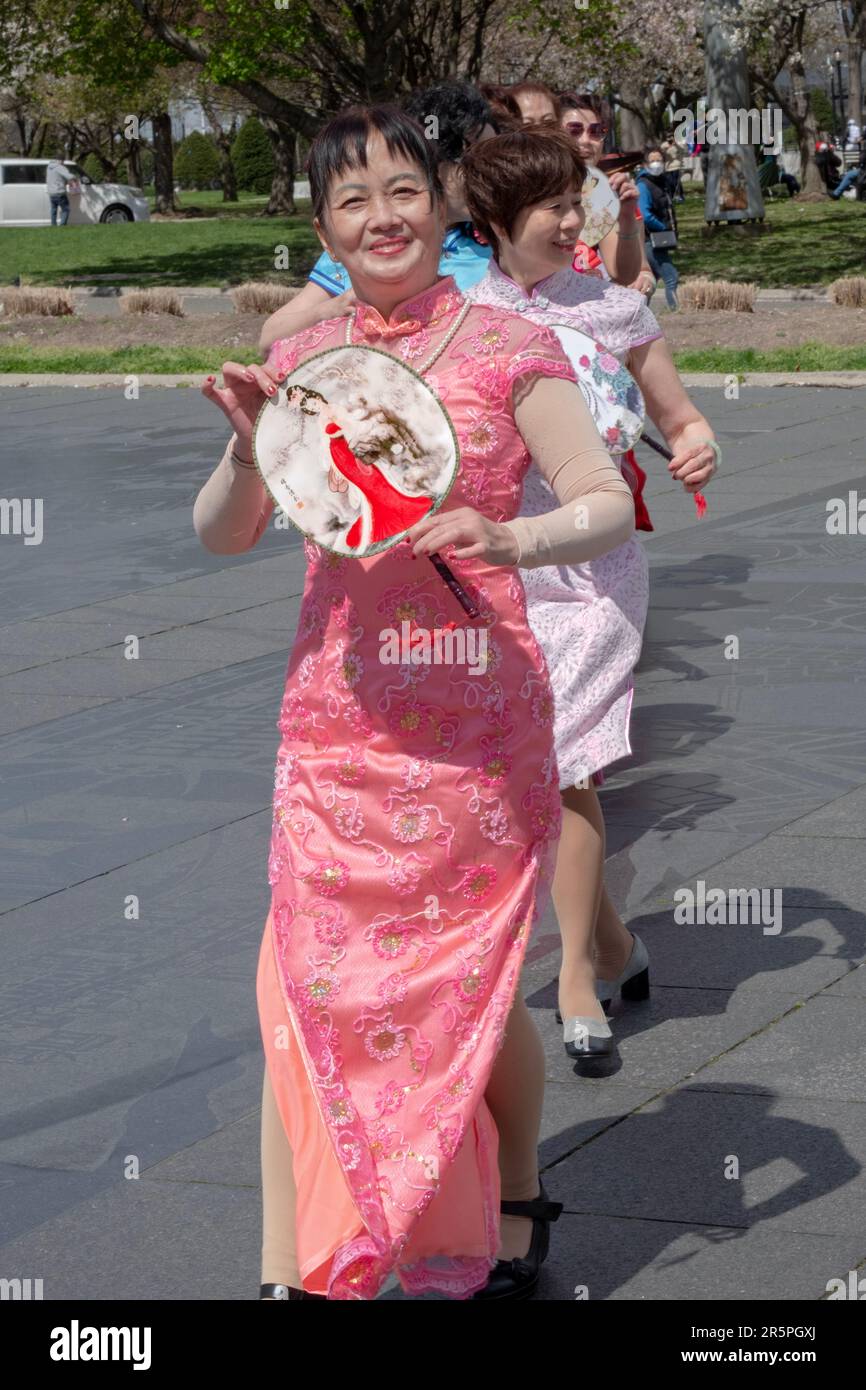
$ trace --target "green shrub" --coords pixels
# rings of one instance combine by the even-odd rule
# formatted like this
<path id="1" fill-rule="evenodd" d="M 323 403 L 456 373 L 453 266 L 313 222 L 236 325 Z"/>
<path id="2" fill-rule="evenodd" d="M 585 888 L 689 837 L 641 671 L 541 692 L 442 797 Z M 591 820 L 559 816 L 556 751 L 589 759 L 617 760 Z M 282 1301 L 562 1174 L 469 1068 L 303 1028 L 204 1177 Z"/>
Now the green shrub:
<path id="1" fill-rule="evenodd" d="M 236 172 L 237 184 L 240 190 L 261 194 L 269 193 L 274 173 L 274 163 L 269 138 L 261 122 L 254 116 L 245 121 L 231 147 L 231 157 Z"/>
<path id="2" fill-rule="evenodd" d="M 193 131 L 178 145 L 174 160 L 174 169 L 176 181 L 184 188 L 201 189 L 208 189 L 219 176 L 220 162 L 218 152 L 212 139 L 200 132 Z"/>

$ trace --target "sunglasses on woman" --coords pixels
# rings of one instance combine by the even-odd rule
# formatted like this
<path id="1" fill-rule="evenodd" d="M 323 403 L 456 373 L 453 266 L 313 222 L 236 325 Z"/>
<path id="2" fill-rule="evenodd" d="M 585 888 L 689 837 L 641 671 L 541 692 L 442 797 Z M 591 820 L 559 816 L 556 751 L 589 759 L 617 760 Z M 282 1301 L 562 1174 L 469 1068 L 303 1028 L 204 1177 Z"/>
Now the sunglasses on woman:
<path id="1" fill-rule="evenodd" d="M 608 130 L 608 126 L 601 122 L 592 122 L 587 125 L 579 121 L 566 123 L 565 129 L 575 137 L 579 137 L 586 132 L 592 138 L 600 138 L 607 134 Z"/>

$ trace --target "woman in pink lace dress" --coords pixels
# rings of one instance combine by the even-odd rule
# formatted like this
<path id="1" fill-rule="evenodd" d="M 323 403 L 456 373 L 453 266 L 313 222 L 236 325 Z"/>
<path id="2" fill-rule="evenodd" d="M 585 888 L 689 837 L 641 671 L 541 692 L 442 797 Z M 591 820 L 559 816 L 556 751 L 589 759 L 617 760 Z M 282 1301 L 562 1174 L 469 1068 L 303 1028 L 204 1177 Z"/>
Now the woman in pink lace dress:
<path id="1" fill-rule="evenodd" d="M 600 1001 L 611 996 L 610 984 L 625 971 L 643 975 L 647 962 L 643 944 L 626 930 L 603 886 L 604 822 L 594 786 L 606 765 L 630 753 L 629 729 L 634 668 L 639 656 L 648 603 L 648 569 L 644 549 L 636 537 L 590 564 L 538 567 L 524 575 L 530 623 L 544 650 L 556 703 L 555 739 L 564 816 L 553 894 L 564 942 L 559 982 L 559 1011 L 568 1055 L 609 1054 L 614 1044 Z M 685 393 L 655 317 L 637 291 L 573 270 L 570 251 L 583 224 L 581 189 L 585 164 L 566 134 L 533 127 L 492 137 L 467 153 L 463 165 L 467 203 L 474 222 L 495 251 L 485 274 L 466 294 L 475 303 L 519 312 L 538 324 L 571 326 L 594 339 L 631 372 L 643 395 L 647 411 L 675 454 L 668 471 L 691 493 L 704 486 L 716 468 L 712 429 Z M 556 503 L 551 490 L 537 470 L 531 469 L 525 481 L 521 515 L 542 515 Z M 642 479 L 621 455 L 619 459 L 642 514 Z M 562 145 L 572 150 L 571 176 L 563 178 Z"/>
<path id="2" fill-rule="evenodd" d="M 528 625 L 518 563 L 531 566 L 543 557 L 591 558 L 627 540 L 635 524 L 629 491 L 604 449 L 556 337 L 515 314 L 470 304 L 437 269 L 446 204 L 424 131 L 395 108 L 352 108 L 325 126 L 310 151 L 310 177 L 317 231 L 351 276 L 357 309 L 274 344 L 265 367 L 223 364 L 224 387 L 205 385 L 236 431 L 223 459 L 198 496 L 193 520 L 203 542 L 216 552 L 248 549 L 262 534 L 273 508 L 249 459 L 252 427 L 264 395 L 314 353 L 343 344 L 370 345 L 415 369 L 451 415 L 460 448 L 460 471 L 442 509 L 418 522 L 397 545 L 367 559 L 347 558 L 306 542 L 308 569 L 280 712 L 269 871 L 272 899 L 260 950 L 257 991 L 266 1063 L 262 1104 L 263 1238 L 262 1297 L 373 1299 L 393 1270 L 409 1293 L 436 1291 L 451 1298 L 521 1298 L 533 1292 L 558 1204 L 546 1201 L 536 1154 L 545 1073 L 543 1047 L 519 990 L 520 967 L 560 823 L 550 685 L 543 657 Z M 382 636 L 407 620 L 434 630 L 467 618 L 426 557 L 440 551 L 478 607 L 489 653 L 483 674 L 456 665 L 390 665 L 381 658 Z M 560 506 L 543 519 L 515 517 L 530 454 L 550 480 Z M 575 529 L 577 499 L 590 525 Z"/>

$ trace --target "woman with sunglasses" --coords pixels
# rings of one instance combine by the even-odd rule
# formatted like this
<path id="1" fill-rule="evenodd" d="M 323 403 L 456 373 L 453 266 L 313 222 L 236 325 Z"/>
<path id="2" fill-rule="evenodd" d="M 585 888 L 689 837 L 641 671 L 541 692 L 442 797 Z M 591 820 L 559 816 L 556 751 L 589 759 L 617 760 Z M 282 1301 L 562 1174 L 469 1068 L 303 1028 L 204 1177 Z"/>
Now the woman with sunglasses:
<path id="1" fill-rule="evenodd" d="M 566 1053 L 610 1054 L 613 1038 L 600 1004 L 621 988 L 627 998 L 648 990 L 647 956 L 641 941 L 626 930 L 603 886 L 604 823 L 595 788 L 604 767 L 630 753 L 629 728 L 633 679 L 647 607 L 647 562 L 643 548 L 634 536 L 616 551 L 588 564 L 535 568 L 524 576 L 530 622 L 545 653 L 555 699 L 555 738 L 563 808 L 563 820 L 553 893 L 564 948 L 558 997 Z M 637 292 L 573 271 L 569 249 L 583 226 L 582 188 L 586 167 L 572 140 L 563 132 L 531 126 L 495 137 L 469 152 L 463 164 L 467 202 L 475 224 L 494 249 L 486 277 L 466 292 L 475 303 L 511 309 L 541 324 L 570 326 L 595 339 L 632 373 L 644 398 L 646 410 L 674 453 L 668 471 L 691 494 L 705 485 L 715 470 L 718 451 L 710 426 L 686 395 L 657 321 Z M 531 469 L 524 485 L 521 514 L 540 515 L 555 500 L 542 479 Z M 636 493 L 640 505 L 640 478 L 628 478 Z"/>
<path id="2" fill-rule="evenodd" d="M 617 227 L 606 234 L 595 248 L 610 279 L 650 296 L 655 288 L 656 280 L 644 254 L 644 235 L 638 203 L 639 193 L 636 185 L 625 171 L 617 171 L 608 176 L 602 174 L 621 202 Z M 580 155 L 587 164 L 596 166 L 603 152 L 605 138 L 610 128 L 605 105 L 596 94 L 567 91 L 559 94 L 562 129 L 575 140 Z M 579 241 L 575 269 L 587 271 L 593 269 L 592 260 L 586 253 L 588 249 Z M 584 199 L 588 190 L 585 184 Z"/>

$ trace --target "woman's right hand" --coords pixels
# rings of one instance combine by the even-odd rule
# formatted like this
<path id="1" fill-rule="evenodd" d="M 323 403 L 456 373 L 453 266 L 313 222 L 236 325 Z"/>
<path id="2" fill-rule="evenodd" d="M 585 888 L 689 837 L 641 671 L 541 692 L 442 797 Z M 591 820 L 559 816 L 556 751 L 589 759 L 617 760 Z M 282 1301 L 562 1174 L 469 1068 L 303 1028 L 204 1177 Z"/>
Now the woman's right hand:
<path id="1" fill-rule="evenodd" d="M 255 420 L 265 398 L 273 396 L 276 392 L 279 379 L 268 366 L 253 363 L 248 366 L 229 361 L 222 364 L 223 388 L 216 387 L 216 377 L 208 376 L 201 388 L 202 394 L 220 408 L 231 424 L 241 448 L 249 449 Z"/>
<path id="2" fill-rule="evenodd" d="M 328 313 L 322 317 L 341 317 L 348 313 L 358 302 L 354 289 L 351 287 L 339 295 L 333 297 L 328 308 Z"/>

